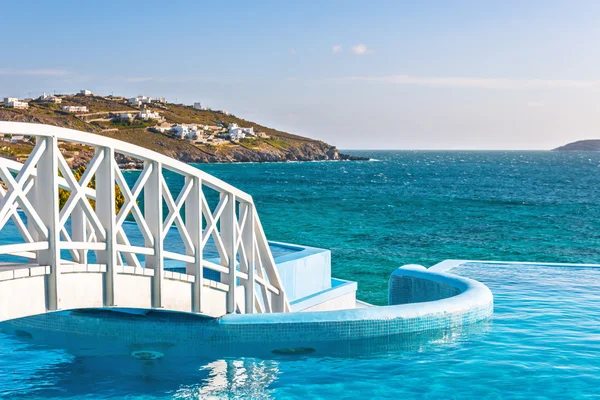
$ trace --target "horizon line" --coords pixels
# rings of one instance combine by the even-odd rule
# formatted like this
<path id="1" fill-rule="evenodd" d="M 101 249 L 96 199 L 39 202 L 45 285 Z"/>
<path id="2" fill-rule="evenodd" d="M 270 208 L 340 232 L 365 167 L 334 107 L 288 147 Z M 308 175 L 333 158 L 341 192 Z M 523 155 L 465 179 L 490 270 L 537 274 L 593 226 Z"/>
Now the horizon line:
<path id="1" fill-rule="evenodd" d="M 355 148 L 338 148 L 339 151 L 449 151 L 447 152 L 456 151 L 471 151 L 473 152 L 484 151 L 488 152 L 493 151 L 510 151 L 521 152 L 525 151 L 538 152 L 549 152 L 554 151 L 558 148 L 548 149 L 433 149 L 411 148 L 378 149 L 361 148 L 363 149 Z M 595 150 L 588 150 L 591 152 L 595 152 Z"/>

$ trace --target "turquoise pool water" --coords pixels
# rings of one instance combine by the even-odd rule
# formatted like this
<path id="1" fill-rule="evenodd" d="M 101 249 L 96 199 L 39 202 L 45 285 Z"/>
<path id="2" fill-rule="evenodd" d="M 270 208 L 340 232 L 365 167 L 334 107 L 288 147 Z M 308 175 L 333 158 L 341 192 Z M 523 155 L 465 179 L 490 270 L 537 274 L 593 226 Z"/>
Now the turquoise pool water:
<path id="1" fill-rule="evenodd" d="M 37 397 L 66 398 L 200 398 L 263 398 L 292 399 L 320 398 L 325 399 L 354 398 L 555 398 L 593 398 L 600 393 L 600 326 L 600 269 L 475 264 L 457 268 L 455 272 L 485 282 L 495 294 L 495 313 L 491 320 L 468 328 L 423 336 L 401 337 L 385 343 L 344 343 L 326 353 L 291 356 L 272 355 L 259 357 L 232 358 L 186 353 L 184 348 L 167 350 L 163 359 L 152 361 L 137 360 L 128 355 L 94 355 L 92 343 L 79 356 L 61 348 L 53 349 L 38 345 L 23 337 L 0 336 L 0 394 L 4 397 L 33 398 Z M 100 342 L 93 345 L 113 345 Z"/>

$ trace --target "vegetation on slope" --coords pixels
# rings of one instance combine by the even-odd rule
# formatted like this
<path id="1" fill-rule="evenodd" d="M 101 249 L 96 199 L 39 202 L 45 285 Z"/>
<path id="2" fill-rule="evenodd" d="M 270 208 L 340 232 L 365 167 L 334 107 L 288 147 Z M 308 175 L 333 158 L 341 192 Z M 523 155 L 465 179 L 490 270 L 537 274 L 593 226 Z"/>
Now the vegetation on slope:
<path id="1" fill-rule="evenodd" d="M 333 160 L 350 158 L 339 154 L 335 147 L 323 142 L 287 133 L 217 111 L 205 110 L 197 110 L 192 107 L 179 104 L 148 104 L 148 110 L 157 111 L 169 124 L 190 124 L 214 126 L 220 124 L 224 126 L 235 123 L 242 127 L 253 127 L 255 132 L 264 132 L 269 137 L 243 140 L 238 143 L 228 142 L 219 145 L 195 144 L 186 140 L 181 140 L 164 133 L 159 133 L 149 128 L 157 123 L 152 121 L 127 123 L 110 121 L 108 113 L 127 112 L 136 114 L 140 109 L 127 104 L 123 98 L 74 95 L 76 96 L 62 96 L 62 104 L 55 104 L 47 102 L 31 101 L 28 109 L 23 110 L 4 108 L 0 108 L 0 120 L 11 121 L 31 122 L 61 126 L 107 136 L 144 147 L 183 161 L 192 163 L 221 162 L 316 160 Z M 31 150 L 33 143 L 29 142 L 9 143 L 5 142 L 1 151 L 2 155 L 18 159 L 25 156 Z M 63 149 L 63 154 L 70 159 L 71 164 L 76 167 L 82 164 L 90 157 L 91 151 L 85 151 L 83 147 L 69 150 Z M 64 105 L 86 106 L 89 111 L 79 115 L 61 110 Z M 124 164 L 136 162 L 123 156 L 119 161 Z"/>

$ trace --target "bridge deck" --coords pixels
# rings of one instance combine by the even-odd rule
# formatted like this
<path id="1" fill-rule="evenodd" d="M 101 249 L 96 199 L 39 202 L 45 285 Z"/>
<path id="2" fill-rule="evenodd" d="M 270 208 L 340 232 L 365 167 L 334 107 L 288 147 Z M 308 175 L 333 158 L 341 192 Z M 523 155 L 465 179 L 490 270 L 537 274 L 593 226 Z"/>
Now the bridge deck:
<path id="1" fill-rule="evenodd" d="M 11 263 L 0 263 L 0 281 L 4 281 L 8 280 L 28 277 L 33 276 L 45 275 L 50 273 L 50 266 L 42 266 L 35 264 Z"/>

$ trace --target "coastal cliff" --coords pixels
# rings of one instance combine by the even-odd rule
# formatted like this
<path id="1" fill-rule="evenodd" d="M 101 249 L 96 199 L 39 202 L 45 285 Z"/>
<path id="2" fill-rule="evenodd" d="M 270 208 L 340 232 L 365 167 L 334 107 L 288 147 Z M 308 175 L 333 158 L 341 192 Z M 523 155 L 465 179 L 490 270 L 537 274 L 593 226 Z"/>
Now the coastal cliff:
<path id="1" fill-rule="evenodd" d="M 600 151 L 600 139 L 593 139 L 589 140 L 582 140 L 566 144 L 566 145 L 553 149 L 553 151 Z"/>
<path id="2" fill-rule="evenodd" d="M 39 123 L 60 126 L 106 136 L 144 147 L 187 163 L 275 162 L 361 159 L 340 153 L 335 146 L 316 140 L 273 129 L 229 114 L 223 111 L 199 110 L 181 104 L 161 103 L 151 103 L 140 106 L 131 106 L 123 97 L 64 95 L 58 96 L 61 100 L 60 104 L 44 101 L 29 101 L 28 109 L 0 108 L 0 120 Z M 1 156 L 16 159 L 24 159 L 34 146 L 30 141 L 5 139 L 0 148 Z M 177 125 L 192 125 L 204 127 L 208 139 L 201 141 L 175 137 L 170 131 L 158 128 Z M 73 168 L 86 162 L 94 154 L 91 148 L 71 145 L 61 150 Z M 227 127 L 233 125 L 253 130 L 253 136 L 236 140 L 226 139 Z M 118 155 L 117 159 L 120 165 L 137 169 L 140 165 L 140 160 L 131 159 L 123 155 Z M 134 117 L 142 110 L 158 113 L 160 120 L 142 120 Z M 69 112 L 62 109 L 66 106 L 85 107 L 85 111 Z M 126 114 L 134 116 L 125 122 L 119 116 Z"/>

